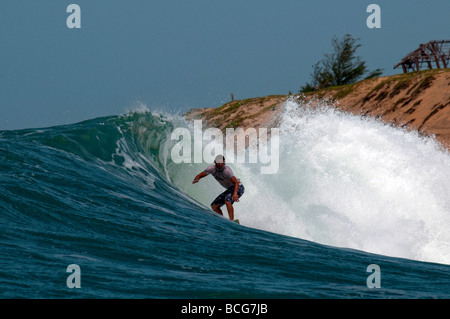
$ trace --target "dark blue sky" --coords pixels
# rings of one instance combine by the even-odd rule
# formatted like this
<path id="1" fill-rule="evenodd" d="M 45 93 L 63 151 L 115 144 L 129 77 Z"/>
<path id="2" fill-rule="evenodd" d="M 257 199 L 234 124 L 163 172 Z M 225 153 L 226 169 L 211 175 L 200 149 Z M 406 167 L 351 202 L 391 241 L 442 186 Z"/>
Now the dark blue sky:
<path id="1" fill-rule="evenodd" d="M 331 50 L 331 40 L 334 35 L 341 37 L 349 32 L 363 45 L 357 52 L 368 65 L 369 69 L 384 68 L 384 75 L 400 73 L 392 68 L 400 59 L 423 43 L 433 40 L 450 39 L 449 16 L 450 0 L 371 0 L 229 0 L 225 1 L 207 0 L 38 0 L 2 1 L 0 12 L 0 129 L 32 128 L 72 123 L 101 116 L 120 114 L 142 103 L 150 109 L 181 113 L 195 107 L 217 107 L 228 101 L 232 91 L 237 99 L 295 92 L 310 79 L 311 66 Z M 368 29 L 366 8 L 371 2 L 381 6 L 381 29 Z M 81 29 L 68 29 L 66 8 L 73 2 L 81 7 Z"/>

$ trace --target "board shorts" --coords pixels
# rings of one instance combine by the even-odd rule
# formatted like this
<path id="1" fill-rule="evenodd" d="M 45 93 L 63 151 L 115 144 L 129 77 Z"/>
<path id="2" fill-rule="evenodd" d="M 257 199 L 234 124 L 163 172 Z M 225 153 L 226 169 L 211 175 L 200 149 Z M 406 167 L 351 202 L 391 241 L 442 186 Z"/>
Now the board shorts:
<path id="1" fill-rule="evenodd" d="M 233 185 L 226 190 L 217 197 L 211 204 L 211 206 L 215 205 L 219 205 L 220 207 L 224 205 L 226 201 L 231 202 L 233 205 L 234 201 L 232 198 L 234 191 L 235 186 Z M 243 184 L 240 184 L 239 187 L 237 194 L 239 198 L 241 197 L 245 190 Z"/>

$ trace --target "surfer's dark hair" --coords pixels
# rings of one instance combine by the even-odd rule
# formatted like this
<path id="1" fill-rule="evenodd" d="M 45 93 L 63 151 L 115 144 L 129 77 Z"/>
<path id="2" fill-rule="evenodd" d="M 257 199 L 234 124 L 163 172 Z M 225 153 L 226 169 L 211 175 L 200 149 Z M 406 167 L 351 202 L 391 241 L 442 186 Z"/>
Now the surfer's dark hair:
<path id="1" fill-rule="evenodd" d="M 218 160 L 220 161 L 224 161 L 222 162 L 225 163 L 225 157 L 222 155 L 217 155 L 214 161 L 216 164 Z"/>

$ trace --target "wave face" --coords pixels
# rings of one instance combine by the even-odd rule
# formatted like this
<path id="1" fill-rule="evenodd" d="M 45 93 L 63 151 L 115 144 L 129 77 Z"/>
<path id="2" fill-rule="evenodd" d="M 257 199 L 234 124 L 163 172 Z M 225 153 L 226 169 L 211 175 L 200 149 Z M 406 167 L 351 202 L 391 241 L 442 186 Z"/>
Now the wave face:
<path id="1" fill-rule="evenodd" d="M 280 132 L 279 171 L 275 174 L 260 174 L 261 164 L 229 164 L 247 188 L 240 202 L 235 204 L 235 214 L 242 226 L 212 213 L 208 205 L 222 189 L 210 177 L 195 185 L 191 184 L 192 178 L 210 163 L 174 163 L 171 158 L 171 132 L 178 127 L 193 128 L 180 117 L 153 113 L 146 111 L 95 119 L 71 125 L 47 128 L 0 132 L 0 297 L 5 298 L 388 298 L 448 298 L 449 251 L 449 201 L 445 194 L 449 187 L 449 156 L 431 140 L 372 121 L 340 113 L 326 106 L 313 110 L 294 101 L 288 101 Z M 380 265 L 382 280 L 381 289 L 367 288 L 367 267 L 371 264 Z M 73 263 L 80 267 L 81 289 L 67 287 L 69 273 L 65 270 Z"/>

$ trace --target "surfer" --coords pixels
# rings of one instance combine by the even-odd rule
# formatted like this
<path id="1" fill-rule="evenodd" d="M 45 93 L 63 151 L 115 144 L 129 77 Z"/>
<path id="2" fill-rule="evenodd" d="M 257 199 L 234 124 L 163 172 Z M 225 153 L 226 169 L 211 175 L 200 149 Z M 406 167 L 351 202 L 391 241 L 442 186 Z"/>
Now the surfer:
<path id="1" fill-rule="evenodd" d="M 234 220 L 234 213 L 233 202 L 239 202 L 239 199 L 245 191 L 244 186 L 234 175 L 234 174 L 230 167 L 225 165 L 225 159 L 223 155 L 217 155 L 214 161 L 214 165 L 209 166 L 195 177 L 192 183 L 193 184 L 197 183 L 202 178 L 212 173 L 214 177 L 226 190 L 218 196 L 211 204 L 211 209 L 222 216 L 221 206 L 226 205 L 229 217 L 230 220 Z"/>

